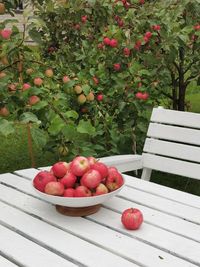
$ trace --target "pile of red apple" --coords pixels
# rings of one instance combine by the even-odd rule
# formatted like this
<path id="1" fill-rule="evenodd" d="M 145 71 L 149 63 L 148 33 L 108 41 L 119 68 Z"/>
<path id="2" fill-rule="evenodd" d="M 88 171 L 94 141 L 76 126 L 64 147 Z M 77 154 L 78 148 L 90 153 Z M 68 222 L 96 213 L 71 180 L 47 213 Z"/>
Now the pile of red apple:
<path id="1" fill-rule="evenodd" d="M 50 195 L 66 197 L 85 197 L 96 196 L 109 193 L 119 188 L 123 185 L 124 181 L 122 176 L 115 167 L 109 167 L 104 164 L 93 157 L 89 157 L 77 156 L 70 163 L 64 162 L 58 162 L 53 165 L 50 171 L 41 171 L 34 177 L 33 182 L 34 187 L 38 190 L 42 192 Z"/>

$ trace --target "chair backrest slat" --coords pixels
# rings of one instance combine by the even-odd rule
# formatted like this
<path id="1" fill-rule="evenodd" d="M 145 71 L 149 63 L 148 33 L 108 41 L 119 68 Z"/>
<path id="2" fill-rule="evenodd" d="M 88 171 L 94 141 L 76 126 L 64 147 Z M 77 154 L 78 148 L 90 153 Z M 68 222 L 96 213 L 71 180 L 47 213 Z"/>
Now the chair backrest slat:
<path id="1" fill-rule="evenodd" d="M 171 157 L 179 159 L 191 161 L 200 163 L 200 147 L 193 146 L 182 144 L 171 142 L 155 139 L 151 138 L 147 138 L 145 144 L 143 151 L 147 153 L 157 154 L 159 155 Z"/>
<path id="2" fill-rule="evenodd" d="M 176 111 L 158 108 L 154 108 L 151 117 L 146 139 L 142 155 L 144 170 L 142 178 L 148 180 L 150 175 L 147 176 L 146 171 L 152 169 L 184 176 L 197 179 L 200 179 L 200 114 L 187 112 Z"/>
<path id="3" fill-rule="evenodd" d="M 200 145 L 200 130 L 193 129 L 184 127 L 179 127 L 170 125 L 166 125 L 158 123 L 150 123 L 147 134 L 148 137 L 161 139 L 168 140 L 185 143 L 197 145 Z"/>
<path id="4" fill-rule="evenodd" d="M 143 167 L 145 168 L 152 169 L 160 171 L 179 175 L 196 179 L 200 180 L 200 164 L 179 160 L 173 159 L 151 154 L 143 153 Z"/>
<path id="5" fill-rule="evenodd" d="M 156 122 L 160 123 L 176 125 L 183 126 L 200 129 L 200 114 L 196 113 L 189 112 L 177 111 L 166 109 L 158 108 L 154 108 L 152 113 L 151 120 L 152 122 Z"/>

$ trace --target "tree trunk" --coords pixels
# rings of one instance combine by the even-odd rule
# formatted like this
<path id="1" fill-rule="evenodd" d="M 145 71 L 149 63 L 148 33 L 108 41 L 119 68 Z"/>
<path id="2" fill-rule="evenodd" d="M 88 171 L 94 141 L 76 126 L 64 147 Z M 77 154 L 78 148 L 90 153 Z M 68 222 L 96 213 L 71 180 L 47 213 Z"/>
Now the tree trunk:
<path id="1" fill-rule="evenodd" d="M 185 96 L 186 88 L 184 80 L 184 48 L 180 47 L 179 52 L 179 60 L 180 58 L 179 67 L 179 89 L 178 106 L 178 110 L 183 111 L 185 110 Z"/>

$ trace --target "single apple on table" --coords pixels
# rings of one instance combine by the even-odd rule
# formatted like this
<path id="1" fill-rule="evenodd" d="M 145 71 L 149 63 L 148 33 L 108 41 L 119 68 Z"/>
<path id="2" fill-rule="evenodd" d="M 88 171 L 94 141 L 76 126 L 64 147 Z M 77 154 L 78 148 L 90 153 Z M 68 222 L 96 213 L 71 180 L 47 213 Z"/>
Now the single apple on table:
<path id="1" fill-rule="evenodd" d="M 129 230 L 134 230 L 138 229 L 141 225 L 143 221 L 143 216 L 142 212 L 138 209 L 134 208 L 130 208 L 128 209 L 127 209 L 123 212 L 121 217 L 121 221 L 125 228 Z"/>
<path id="2" fill-rule="evenodd" d="M 42 171 L 40 172 L 34 177 L 33 182 L 34 187 L 38 190 L 42 192 L 44 192 L 46 184 L 50 182 L 55 181 L 53 182 L 57 181 L 56 177 L 51 173 L 47 171 Z"/>
<path id="3" fill-rule="evenodd" d="M 44 190 L 45 193 L 51 195 L 58 196 L 62 196 L 64 192 L 65 188 L 64 190 L 64 185 L 61 183 L 57 181 L 53 181 L 48 183 L 47 183 Z"/>

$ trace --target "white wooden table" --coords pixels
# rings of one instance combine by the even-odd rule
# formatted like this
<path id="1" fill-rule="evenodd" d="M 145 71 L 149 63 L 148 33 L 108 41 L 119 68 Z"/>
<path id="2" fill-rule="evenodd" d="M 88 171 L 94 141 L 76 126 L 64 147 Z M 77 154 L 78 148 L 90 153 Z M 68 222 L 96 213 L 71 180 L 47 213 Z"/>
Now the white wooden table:
<path id="1" fill-rule="evenodd" d="M 189 194 L 131 177 L 126 175 L 126 185 L 118 196 L 108 202 L 95 214 L 85 217 L 69 217 L 59 214 L 53 205 L 41 200 L 32 188 L 30 180 L 34 177 L 39 170 L 33 169 L 15 171 L 15 174 L 0 174 L 0 267 L 66 267 L 70 266 L 115 267 L 143 266 L 160 267 L 164 266 L 173 267 L 200 266 L 200 197 Z M 138 208 L 143 212 L 144 222 L 139 230 L 133 231 L 125 230 L 120 221 L 122 210 L 132 207 Z"/>

